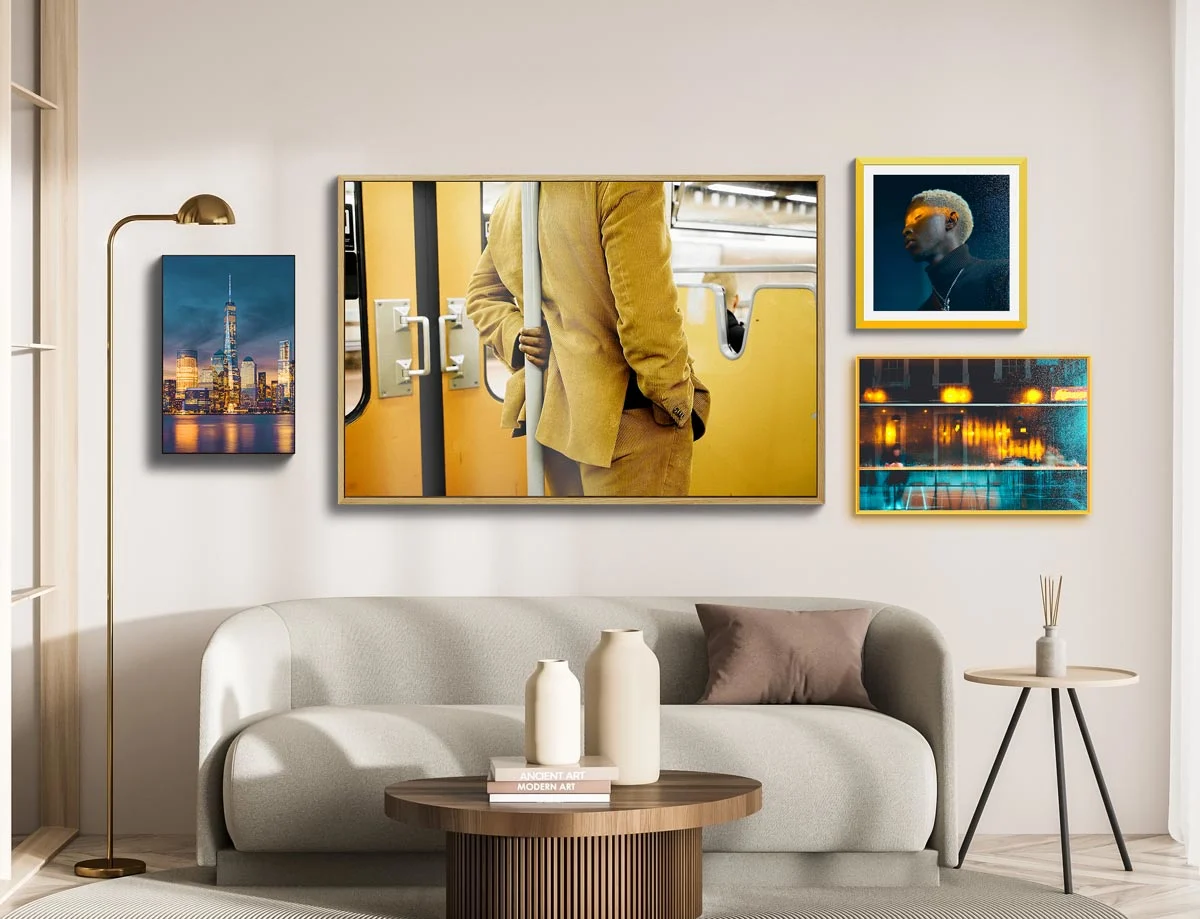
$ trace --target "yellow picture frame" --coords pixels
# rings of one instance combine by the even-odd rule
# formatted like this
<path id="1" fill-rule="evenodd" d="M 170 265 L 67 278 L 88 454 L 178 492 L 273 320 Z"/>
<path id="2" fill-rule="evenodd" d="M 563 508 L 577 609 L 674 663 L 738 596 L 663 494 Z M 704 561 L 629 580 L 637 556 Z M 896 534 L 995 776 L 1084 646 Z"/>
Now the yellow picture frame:
<path id="1" fill-rule="evenodd" d="M 869 354 L 855 356 L 853 365 L 854 407 L 853 445 L 854 467 L 851 484 L 854 513 L 859 516 L 911 517 L 981 515 L 994 516 L 1088 516 L 1093 510 L 1092 476 L 1092 402 L 1094 382 L 1090 355 L 1068 354 L 1018 354 L 994 353 L 924 355 L 902 354 Z M 1085 508 L 992 508 L 990 494 L 984 497 L 985 509 L 978 508 L 978 490 L 972 496 L 973 509 L 962 509 L 966 491 L 960 484 L 959 507 L 941 508 L 935 478 L 932 506 L 917 507 L 884 509 L 863 507 L 862 420 L 864 407 L 868 405 L 910 405 L 890 399 L 877 402 L 864 399 L 862 368 L 866 361 L 905 361 L 904 376 L 908 377 L 910 364 L 914 362 L 963 360 L 963 371 L 967 372 L 967 362 L 1000 361 L 1026 361 L 1029 388 L 1041 385 L 1031 376 L 1033 362 L 1083 361 L 1085 368 L 1084 398 L 1050 399 L 1047 403 L 1084 405 L 1086 433 L 1085 441 L 1086 463 L 1081 466 L 1064 464 L 1063 468 L 1081 471 L 1085 474 Z M 981 404 L 991 408 L 1002 407 L 995 403 L 973 403 L 969 401 L 960 403 L 969 408 L 971 404 Z M 905 471 L 924 471 L 921 465 L 905 465 Z M 1026 381 L 1014 380 L 1010 385 L 1020 389 Z M 911 403 L 933 408 L 939 402 Z M 945 469 L 962 471 L 966 466 L 957 467 L 946 465 Z M 905 504 L 916 503 L 908 495 L 904 495 Z M 956 382 L 945 382 L 944 387 L 959 386 Z M 944 400 L 941 404 L 950 405 L 954 400 Z M 969 377 L 964 389 L 972 386 Z M 939 385 L 935 374 L 934 385 Z"/>
<path id="2" fill-rule="evenodd" d="M 1027 326 L 1027 159 L 1023 157 L 869 157 L 856 159 L 856 329 L 1023 329 Z M 937 175 L 947 173 L 973 177 L 989 174 L 1015 176 L 1016 189 L 1009 188 L 1008 260 L 1010 273 L 1009 306 L 1001 317 L 983 311 L 955 314 L 949 310 L 875 310 L 874 193 L 868 182 L 879 175 Z M 914 318 L 919 313 L 926 313 L 925 318 Z"/>

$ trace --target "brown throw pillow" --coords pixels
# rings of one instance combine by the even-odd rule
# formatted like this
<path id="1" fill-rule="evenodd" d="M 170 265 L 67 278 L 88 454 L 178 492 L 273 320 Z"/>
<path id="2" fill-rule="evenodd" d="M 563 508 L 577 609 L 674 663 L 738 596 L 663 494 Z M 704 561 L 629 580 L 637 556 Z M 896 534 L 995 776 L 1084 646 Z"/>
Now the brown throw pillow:
<path id="1" fill-rule="evenodd" d="M 825 610 L 783 610 L 700 603 L 695 605 L 707 640 L 709 678 L 705 692 L 698 702 L 715 704 L 796 703 L 842 705 L 874 709 L 862 681 L 863 644 L 872 615 L 868 609 Z"/>

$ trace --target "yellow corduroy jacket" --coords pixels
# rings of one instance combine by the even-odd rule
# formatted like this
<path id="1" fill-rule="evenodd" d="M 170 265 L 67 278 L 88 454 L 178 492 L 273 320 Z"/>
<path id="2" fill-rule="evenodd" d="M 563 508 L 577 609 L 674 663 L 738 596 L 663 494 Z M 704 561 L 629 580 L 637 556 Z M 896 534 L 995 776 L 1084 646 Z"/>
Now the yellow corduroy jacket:
<path id="1" fill-rule="evenodd" d="M 556 182 L 541 183 L 539 207 L 539 243 L 542 268 L 543 317 L 551 338 L 551 352 L 545 372 L 543 404 L 535 439 L 580 463 L 610 467 L 631 371 L 661 425 L 692 426 L 699 437 L 709 414 L 709 392 L 694 374 L 670 263 L 671 246 L 666 220 L 663 182 Z M 501 425 L 515 429 L 524 413 L 524 373 L 520 352 L 514 353 L 518 334 L 524 326 L 520 183 L 513 183 L 497 202 L 491 217 L 489 238 L 468 288 L 466 311 L 484 341 L 514 372 L 507 387 Z"/>

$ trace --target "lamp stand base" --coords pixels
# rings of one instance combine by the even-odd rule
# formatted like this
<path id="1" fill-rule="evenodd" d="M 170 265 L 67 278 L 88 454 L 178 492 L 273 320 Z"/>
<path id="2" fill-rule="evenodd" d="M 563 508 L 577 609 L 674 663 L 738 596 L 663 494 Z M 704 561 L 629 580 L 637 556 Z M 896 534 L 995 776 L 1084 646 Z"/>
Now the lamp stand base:
<path id="1" fill-rule="evenodd" d="M 74 868 L 75 874 L 81 877 L 103 879 L 110 879 L 145 873 L 146 868 L 145 862 L 137 859 L 125 858 L 98 858 L 77 862 Z"/>

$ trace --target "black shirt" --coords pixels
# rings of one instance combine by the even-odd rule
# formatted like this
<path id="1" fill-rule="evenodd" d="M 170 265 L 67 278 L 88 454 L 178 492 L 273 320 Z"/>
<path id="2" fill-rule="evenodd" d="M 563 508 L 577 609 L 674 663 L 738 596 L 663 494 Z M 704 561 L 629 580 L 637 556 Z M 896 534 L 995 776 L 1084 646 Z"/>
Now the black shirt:
<path id="1" fill-rule="evenodd" d="M 934 290 L 926 301 L 920 306 L 919 310 L 984 311 L 1007 311 L 1009 307 L 1009 263 L 1008 259 L 988 260 L 975 258 L 970 253 L 967 245 L 963 244 L 936 263 L 927 266 L 926 271 Z"/>

